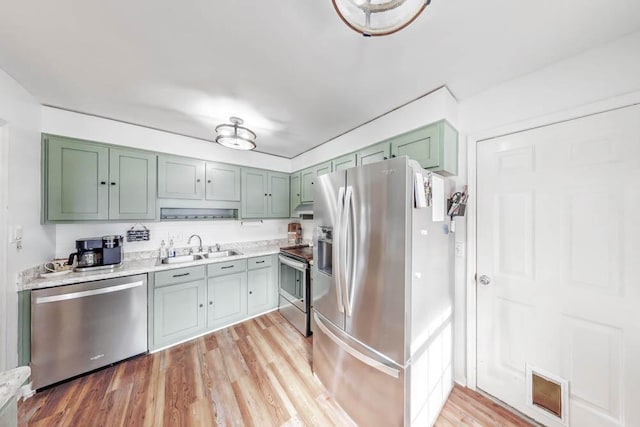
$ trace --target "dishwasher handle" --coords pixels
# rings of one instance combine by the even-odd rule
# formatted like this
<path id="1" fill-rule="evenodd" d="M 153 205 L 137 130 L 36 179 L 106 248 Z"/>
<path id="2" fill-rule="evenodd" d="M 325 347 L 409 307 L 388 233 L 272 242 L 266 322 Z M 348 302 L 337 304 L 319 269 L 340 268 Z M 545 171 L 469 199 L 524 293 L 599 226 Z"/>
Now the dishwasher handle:
<path id="1" fill-rule="evenodd" d="M 71 300 L 86 297 L 110 293 L 121 291 L 138 287 L 144 285 L 144 282 L 141 280 L 139 281 L 101 288 L 90 290 L 74 292 L 51 296 L 41 297 L 36 297 L 36 304 L 41 304 Z"/>

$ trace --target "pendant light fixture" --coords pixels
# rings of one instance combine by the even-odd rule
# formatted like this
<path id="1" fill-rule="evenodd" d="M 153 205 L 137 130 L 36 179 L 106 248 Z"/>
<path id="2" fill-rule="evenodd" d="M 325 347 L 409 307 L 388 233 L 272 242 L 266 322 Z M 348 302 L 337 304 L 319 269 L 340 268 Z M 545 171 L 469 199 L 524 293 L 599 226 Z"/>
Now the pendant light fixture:
<path id="1" fill-rule="evenodd" d="M 382 36 L 394 33 L 404 28 L 416 19 L 432 0 L 332 0 L 334 8 L 344 23 L 357 32 L 367 37 L 372 36 Z"/>
<path id="2" fill-rule="evenodd" d="M 215 141 L 220 144 L 226 147 L 239 150 L 252 150 L 256 148 L 255 140 L 256 138 L 256 134 L 248 128 L 241 126 L 244 123 L 242 119 L 235 117 L 230 117 L 229 121 L 232 123 L 218 125 L 215 129 L 217 135 Z"/>

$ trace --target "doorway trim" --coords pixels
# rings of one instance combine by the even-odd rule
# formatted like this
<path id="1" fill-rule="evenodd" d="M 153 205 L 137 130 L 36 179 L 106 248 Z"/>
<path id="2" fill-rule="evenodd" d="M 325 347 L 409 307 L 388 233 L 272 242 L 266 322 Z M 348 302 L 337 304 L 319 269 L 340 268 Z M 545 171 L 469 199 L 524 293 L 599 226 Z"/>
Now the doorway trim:
<path id="1" fill-rule="evenodd" d="M 0 276 L 0 312 L 3 317 L 0 322 L 0 350 L 0 371 L 7 370 L 7 358 L 6 349 L 9 348 L 7 341 L 8 334 L 6 328 L 8 324 L 7 313 L 7 295 L 9 291 L 9 278 L 7 275 L 8 239 L 7 226 L 8 217 L 7 213 L 8 199 L 8 124 L 0 118 Z"/>
<path id="2" fill-rule="evenodd" d="M 477 303 L 476 284 L 477 260 L 477 146 L 480 142 L 556 124 L 635 105 L 640 105 L 640 91 L 638 91 L 570 108 L 543 116 L 525 120 L 488 130 L 470 134 L 468 138 L 467 154 L 468 164 L 467 168 L 468 186 L 472 198 L 467 207 L 467 248 L 466 303 L 466 386 L 473 390 L 477 390 Z"/>

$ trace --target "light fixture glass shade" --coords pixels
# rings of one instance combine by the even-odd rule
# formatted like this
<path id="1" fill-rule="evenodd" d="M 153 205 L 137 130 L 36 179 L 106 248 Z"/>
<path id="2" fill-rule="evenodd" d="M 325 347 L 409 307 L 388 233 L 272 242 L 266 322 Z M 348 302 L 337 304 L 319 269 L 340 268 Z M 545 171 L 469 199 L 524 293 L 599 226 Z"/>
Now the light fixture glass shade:
<path id="1" fill-rule="evenodd" d="M 243 150 L 251 150 L 256 148 L 255 140 L 256 138 L 256 134 L 247 128 L 242 126 L 243 120 L 236 117 L 231 117 L 230 120 L 231 124 L 224 124 L 218 125 L 215 129 L 217 135 L 215 141 L 223 146 L 234 149 Z"/>
<path id="2" fill-rule="evenodd" d="M 339 16 L 349 27 L 365 36 L 381 36 L 391 34 L 396 32 L 407 26 L 417 18 L 430 2 L 432 0 L 332 0 L 335 9 Z"/>

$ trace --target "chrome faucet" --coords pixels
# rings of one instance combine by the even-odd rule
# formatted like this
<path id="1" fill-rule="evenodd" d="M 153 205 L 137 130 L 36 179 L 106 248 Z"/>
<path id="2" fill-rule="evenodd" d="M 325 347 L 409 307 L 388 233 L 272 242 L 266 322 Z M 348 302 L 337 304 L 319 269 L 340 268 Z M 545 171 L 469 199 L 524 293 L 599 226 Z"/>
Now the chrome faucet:
<path id="1" fill-rule="evenodd" d="M 197 237 L 199 241 L 199 244 L 198 251 L 200 254 L 203 250 L 202 243 L 202 238 L 198 235 L 194 234 L 189 237 L 187 244 L 190 245 L 193 237 Z"/>

